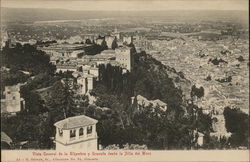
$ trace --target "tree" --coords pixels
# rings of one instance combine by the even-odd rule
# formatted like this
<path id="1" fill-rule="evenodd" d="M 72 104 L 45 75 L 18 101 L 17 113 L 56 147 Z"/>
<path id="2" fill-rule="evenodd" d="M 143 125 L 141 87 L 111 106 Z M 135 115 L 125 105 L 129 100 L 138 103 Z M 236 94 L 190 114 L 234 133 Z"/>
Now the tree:
<path id="1" fill-rule="evenodd" d="M 19 71 L 13 70 L 8 71 L 10 72 L 1 72 L 1 87 L 4 88 L 4 86 L 10 86 L 15 85 L 19 83 L 23 83 L 28 80 L 29 77 L 30 76 Z"/>
<path id="2" fill-rule="evenodd" d="M 243 62 L 245 59 L 244 60 L 243 56 L 238 56 L 240 57 L 236 58 L 239 62 Z"/>
<path id="3" fill-rule="evenodd" d="M 191 97 L 198 96 L 196 97 L 200 98 L 204 96 L 204 88 L 202 87 L 198 88 L 194 85 L 193 84 L 191 91 Z"/>
<path id="4" fill-rule="evenodd" d="M 193 132 L 196 128 L 201 133 L 209 132 L 211 127 L 211 121 L 209 116 L 203 114 L 202 111 L 193 105 L 189 105 L 185 104 L 181 90 L 175 86 L 174 80 L 168 75 L 169 71 L 179 76 L 175 70 L 165 66 L 150 56 L 144 53 L 134 55 L 134 62 L 135 62 L 133 71 L 123 74 L 121 68 L 110 65 L 99 65 L 99 80 L 91 95 L 93 95 L 97 98 L 96 105 L 102 107 L 110 107 L 115 113 L 115 114 L 100 121 L 98 126 L 101 143 L 105 146 L 113 144 L 119 144 L 120 149 L 126 143 L 146 144 L 149 149 L 182 149 L 186 148 L 190 149 L 194 145 L 193 140 Z M 159 99 L 168 104 L 168 108 L 166 112 L 160 110 L 160 108 L 153 108 L 152 105 L 143 108 L 144 111 L 137 111 L 137 98 L 135 97 L 133 105 L 131 105 L 131 97 L 136 96 L 137 93 L 151 100 Z M 204 88 L 196 89 L 200 90 L 194 95 L 203 96 L 204 94 Z M 197 115 L 193 116 L 194 110 Z"/>
<path id="5" fill-rule="evenodd" d="M 44 73 L 53 74 L 56 70 L 55 66 L 50 63 L 50 59 L 48 55 L 44 52 L 36 49 L 36 47 L 28 44 L 22 45 L 18 43 L 17 44 L 14 48 L 4 47 L 1 54 L 1 57 L 3 61 L 3 65 L 12 69 L 22 70 L 30 72 L 33 74 Z"/>
<path id="6" fill-rule="evenodd" d="M 40 149 L 51 149 L 53 145 L 53 141 L 49 138 L 52 136 L 54 136 L 53 133 L 53 132 L 49 124 L 49 120 L 48 119 L 46 120 L 41 122 L 39 128 L 38 127 L 39 136 L 37 138 L 38 144 Z"/>
<path id="7" fill-rule="evenodd" d="M 90 39 L 86 39 L 85 43 L 88 44 L 92 44 L 91 40 Z"/>
<path id="8" fill-rule="evenodd" d="M 60 81 L 56 81 L 51 90 L 51 97 L 49 101 L 48 102 L 48 107 L 50 114 L 51 112 L 53 122 L 64 119 L 73 115 L 73 112 L 75 108 L 75 104 L 73 98 L 73 93 L 70 89 L 70 87 L 68 84 L 64 84 Z"/>
<path id="9" fill-rule="evenodd" d="M 226 107 L 223 112 L 225 120 L 225 124 L 227 131 L 232 133 L 232 135 L 229 141 L 233 147 L 235 147 L 244 146 L 249 147 L 250 138 L 249 137 L 249 115 L 246 114 L 241 111 L 239 110 L 241 109 L 235 109 L 237 108 L 231 109 L 230 107 Z"/>
<path id="10" fill-rule="evenodd" d="M 108 49 L 108 47 L 106 41 L 104 41 L 106 40 L 102 41 L 101 46 L 102 50 L 104 50 Z"/>
<path id="11" fill-rule="evenodd" d="M 45 101 L 41 100 L 40 96 L 36 93 L 32 91 L 27 91 L 29 92 L 23 92 L 22 95 L 24 97 L 25 103 L 25 110 L 30 114 L 38 115 L 38 114 L 48 111 L 46 107 L 44 106 L 44 102 Z"/>
<path id="12" fill-rule="evenodd" d="M 111 49 L 114 49 L 118 47 L 118 45 L 116 41 L 117 40 L 114 40 L 111 45 Z"/>
<path id="13" fill-rule="evenodd" d="M 89 46 L 85 49 L 85 53 L 88 55 L 95 55 L 99 53 L 104 50 L 105 50 L 105 47 L 97 44 L 91 44 L 93 45 Z"/>

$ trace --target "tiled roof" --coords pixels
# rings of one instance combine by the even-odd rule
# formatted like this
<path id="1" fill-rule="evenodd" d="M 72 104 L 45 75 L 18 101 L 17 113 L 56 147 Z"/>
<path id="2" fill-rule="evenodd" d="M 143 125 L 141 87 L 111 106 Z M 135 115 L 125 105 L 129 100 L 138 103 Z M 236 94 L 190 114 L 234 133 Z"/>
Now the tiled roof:
<path id="1" fill-rule="evenodd" d="M 70 129 L 75 128 L 82 127 L 90 125 L 93 125 L 97 123 L 98 121 L 94 119 L 84 115 L 79 115 L 81 116 L 70 117 L 60 121 L 56 122 L 54 125 L 59 128 L 64 129 Z"/>

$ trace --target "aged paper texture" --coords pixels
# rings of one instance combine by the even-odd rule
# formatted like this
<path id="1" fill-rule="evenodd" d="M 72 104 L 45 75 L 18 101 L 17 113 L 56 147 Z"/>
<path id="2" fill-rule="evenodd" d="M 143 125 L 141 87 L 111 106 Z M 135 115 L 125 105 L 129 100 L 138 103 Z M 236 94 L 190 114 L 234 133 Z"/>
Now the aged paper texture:
<path id="1" fill-rule="evenodd" d="M 152 161 L 233 161 L 249 161 L 249 15 L 249 0 L 1 0 L 1 7 L 1 156 L 1 161 L 7 162 L 30 161 Z"/>

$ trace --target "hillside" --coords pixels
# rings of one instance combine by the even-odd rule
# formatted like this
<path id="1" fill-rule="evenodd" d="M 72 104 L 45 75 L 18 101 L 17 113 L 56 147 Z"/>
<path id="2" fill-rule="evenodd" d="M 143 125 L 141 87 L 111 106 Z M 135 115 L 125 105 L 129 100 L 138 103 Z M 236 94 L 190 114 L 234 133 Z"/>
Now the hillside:
<path id="1" fill-rule="evenodd" d="M 211 121 L 209 117 L 203 114 L 201 110 L 197 108 L 197 106 L 191 104 L 187 104 L 187 98 L 190 98 L 190 91 L 191 87 L 190 82 L 179 73 L 175 72 L 175 70 L 164 65 L 150 56 L 144 53 L 141 53 L 134 55 L 134 68 L 132 72 L 122 74 L 122 69 L 119 67 L 114 67 L 109 64 L 106 66 L 99 66 L 100 74 L 99 80 L 91 94 L 97 98 L 96 105 L 102 107 L 109 107 L 115 114 L 109 117 L 105 115 L 101 117 L 97 117 L 95 112 L 90 116 L 99 120 L 98 129 L 98 133 L 102 145 L 107 146 L 113 144 L 118 144 L 121 146 L 127 143 L 146 144 L 149 149 L 170 149 L 189 148 L 194 128 L 197 127 L 199 131 L 205 134 L 210 131 L 211 125 Z M 131 97 L 140 95 L 150 100 L 154 100 L 159 99 L 167 104 L 167 111 L 162 111 L 157 108 L 153 108 L 156 111 L 151 111 L 152 109 L 152 105 L 144 105 L 144 111 L 138 111 L 135 97 L 132 105 Z M 193 114 L 195 110 L 199 119 L 195 121 Z M 195 125 L 196 122 L 200 124 Z M 164 139 L 166 143 L 162 142 Z"/>

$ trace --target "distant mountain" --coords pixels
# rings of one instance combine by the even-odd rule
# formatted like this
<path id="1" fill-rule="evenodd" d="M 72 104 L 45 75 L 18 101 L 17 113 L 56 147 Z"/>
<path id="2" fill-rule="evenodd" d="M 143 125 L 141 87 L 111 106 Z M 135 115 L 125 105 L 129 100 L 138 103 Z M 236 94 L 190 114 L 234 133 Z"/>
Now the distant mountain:
<path id="1" fill-rule="evenodd" d="M 61 9 L 45 9 L 17 8 L 1 8 L 2 20 L 10 22 L 17 21 L 40 21 L 63 20 L 71 20 L 94 19 L 112 18 L 121 19 L 142 19 L 151 21 L 181 21 L 185 22 L 196 21 L 219 21 L 217 20 L 226 21 L 232 21 L 243 22 L 248 23 L 248 11 L 206 11 L 208 10 L 202 11 L 143 11 L 85 11 L 76 11 Z"/>
<path id="2" fill-rule="evenodd" d="M 90 18 L 103 17 L 101 12 L 96 13 L 92 11 L 83 11 L 85 12 L 79 11 L 75 11 L 60 9 L 33 9 L 29 8 L 27 9 L 7 8 L 3 8 L 2 12 L 3 14 L 3 20 L 8 21 L 42 21 L 61 20 L 74 20 L 85 19 Z"/>

